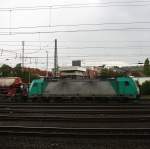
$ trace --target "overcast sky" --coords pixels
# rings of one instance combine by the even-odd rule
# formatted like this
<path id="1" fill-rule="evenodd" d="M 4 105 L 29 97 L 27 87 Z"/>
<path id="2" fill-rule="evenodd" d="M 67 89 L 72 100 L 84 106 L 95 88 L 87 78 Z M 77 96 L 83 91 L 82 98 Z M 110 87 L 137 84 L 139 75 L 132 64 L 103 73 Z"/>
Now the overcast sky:
<path id="1" fill-rule="evenodd" d="M 58 39 L 58 49 L 59 65 L 62 66 L 71 65 L 71 61 L 74 60 L 81 59 L 83 65 L 100 65 L 104 64 L 111 65 L 137 65 L 138 62 L 143 62 L 147 57 L 150 58 L 150 0 L 77 0 L 11 0 L 0 0 L 0 64 L 6 63 L 14 67 L 16 64 L 21 62 L 22 52 L 22 41 L 25 41 L 25 67 L 34 67 L 46 69 L 46 50 L 49 54 L 49 69 L 53 67 L 54 39 Z"/>

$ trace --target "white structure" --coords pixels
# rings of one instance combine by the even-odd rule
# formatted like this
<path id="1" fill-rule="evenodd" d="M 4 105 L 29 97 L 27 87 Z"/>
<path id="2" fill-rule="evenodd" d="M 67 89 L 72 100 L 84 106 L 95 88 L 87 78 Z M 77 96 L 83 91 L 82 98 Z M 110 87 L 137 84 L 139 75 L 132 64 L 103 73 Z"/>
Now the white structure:
<path id="1" fill-rule="evenodd" d="M 84 76 L 85 72 L 86 72 L 86 68 L 77 66 L 70 66 L 68 67 L 62 67 L 59 69 L 61 76 Z"/>
<path id="2" fill-rule="evenodd" d="M 141 85 L 146 81 L 150 81 L 150 77 L 133 77 L 133 79 L 139 82 L 139 85 Z"/>

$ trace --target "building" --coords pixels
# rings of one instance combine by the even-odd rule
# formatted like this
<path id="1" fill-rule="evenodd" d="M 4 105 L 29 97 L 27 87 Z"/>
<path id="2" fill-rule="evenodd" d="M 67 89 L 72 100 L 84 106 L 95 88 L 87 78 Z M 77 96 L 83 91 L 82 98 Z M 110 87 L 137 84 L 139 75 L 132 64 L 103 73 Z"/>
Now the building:
<path id="1" fill-rule="evenodd" d="M 78 66 L 71 66 L 67 67 L 62 67 L 59 69 L 60 73 L 60 76 L 64 78 L 68 77 L 66 78 L 72 78 L 85 77 L 86 75 L 86 68 Z"/>
<path id="2" fill-rule="evenodd" d="M 136 81 L 138 81 L 139 85 L 142 85 L 144 82 L 149 81 L 150 81 L 150 77 L 134 77 L 132 78 Z"/>

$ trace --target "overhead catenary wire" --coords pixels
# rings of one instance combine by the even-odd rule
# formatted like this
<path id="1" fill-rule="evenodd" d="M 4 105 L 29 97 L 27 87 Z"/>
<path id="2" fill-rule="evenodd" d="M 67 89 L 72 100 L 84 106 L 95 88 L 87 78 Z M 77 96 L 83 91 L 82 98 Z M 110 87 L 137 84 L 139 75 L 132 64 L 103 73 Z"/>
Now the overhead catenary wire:
<path id="1" fill-rule="evenodd" d="M 90 59 L 95 58 L 100 58 L 104 56 L 102 55 L 70 55 L 68 56 L 59 56 L 59 58 L 86 58 Z M 45 56 L 26 56 L 23 58 L 28 59 L 36 59 L 34 58 L 39 59 L 44 59 L 48 58 Z M 54 60 L 54 57 L 47 57 L 52 60 Z M 119 56 L 124 56 L 124 54 L 119 54 Z M 128 57 L 136 57 L 132 55 L 131 55 Z M 23 57 L 16 57 L 20 59 L 21 58 Z M 8 57 L 11 58 L 15 58 L 13 57 Z M 109 54 L 112 55 L 114 54 Z"/>
<path id="2" fill-rule="evenodd" d="M 63 40 L 59 40 L 59 43 L 87 43 L 102 42 L 118 42 L 116 43 L 123 42 L 150 42 L 150 40 L 67 40 L 69 41 L 65 40 L 67 41 Z M 15 41 L 13 40 L 8 40 L 6 41 L 0 40 L 0 43 L 5 42 L 3 43 L 7 43 L 11 42 L 10 43 L 12 42 L 15 43 L 13 42 L 20 43 L 22 42 L 18 40 Z M 25 40 L 26 44 L 27 42 L 32 43 L 37 43 L 35 42 L 39 43 L 39 40 Z M 53 41 L 40 40 L 40 42 L 47 43 L 53 43 Z M 14 46 L 19 46 L 22 44 L 18 44 L 16 45 L 11 45 Z M 4 44 L 7 45 L 9 44 Z M 0 45 L 2 45 L 1 43 Z"/>
<path id="3" fill-rule="evenodd" d="M 0 47 L 0 51 L 6 52 L 9 53 L 20 54 L 15 51 L 5 49 L 1 48 Z M 1 54 L 1 56 L 2 56 L 2 55 Z"/>
<path id="4" fill-rule="evenodd" d="M 96 23 L 92 23 L 76 24 L 66 24 L 50 25 L 34 26 L 27 26 L 11 27 L 0 27 L 0 29 L 5 30 L 11 29 L 11 30 L 26 29 L 41 28 L 47 28 L 52 27 L 50 28 L 59 27 L 72 27 L 76 26 L 74 27 L 79 26 L 96 26 L 111 25 L 121 25 L 136 24 L 150 24 L 150 21 L 132 21 L 130 22 L 108 22 Z"/>
<path id="5" fill-rule="evenodd" d="M 7 28 L 0 28 L 1 29 L 3 30 L 8 29 L 8 32 L 3 33 L 8 35 L 13 34 L 11 35 L 32 34 L 39 34 L 60 33 L 64 32 L 69 33 L 76 32 L 92 32 L 97 31 L 97 29 L 93 30 L 86 29 L 86 30 L 81 29 L 69 30 L 55 30 L 51 29 L 47 31 L 41 31 L 43 30 L 37 31 L 30 31 L 32 32 L 26 31 L 28 32 L 23 31 L 22 33 L 21 31 L 17 32 L 12 30 L 24 29 L 43 28 L 47 28 L 52 27 L 50 28 L 61 27 L 67 27 L 88 26 L 113 25 L 121 25 L 135 24 L 135 22 L 119 22 L 115 24 L 113 23 L 115 22 L 105 22 L 107 23 L 91 24 L 66 24 L 43 26 L 24 26 L 12 27 L 12 25 L 11 25 Z M 80 7 L 78 8 L 91 7 L 100 7 L 99 4 L 86 4 L 74 5 L 74 3 L 71 7 L 71 5 L 60 6 L 60 5 L 49 7 L 51 6 L 48 6 L 41 8 L 38 7 L 34 9 L 36 10 L 47 9 L 53 9 L 51 8 L 58 9 L 65 8 Z M 83 49 L 96 49 L 101 48 L 105 49 L 110 48 L 117 48 L 115 47 L 121 48 L 121 47 L 115 46 L 105 47 L 107 46 L 75 46 L 68 47 L 64 46 L 65 47 L 60 47 L 60 49 L 70 49 L 70 48 L 74 49 L 78 48 Z M 33 51 L 31 50 L 36 50 L 37 49 L 32 49 L 27 48 L 27 46 L 36 47 L 35 45 L 26 45 L 25 50 L 27 50 L 32 52 L 27 52 L 24 54 L 33 54 L 41 51 L 46 49 L 43 48 L 49 48 L 49 46 L 41 46 L 42 50 L 38 49 L 37 50 L 38 51 Z M 140 27 L 140 29 L 134 28 L 126 29 L 129 31 L 149 31 L 150 29 L 150 28 L 144 28 Z M 112 6 L 114 6 L 114 4 L 126 4 L 126 5 L 123 6 L 127 6 L 127 4 L 135 4 L 135 3 L 134 3 L 130 1 L 122 3 L 120 2 L 113 3 L 115 2 L 110 2 L 108 7 L 110 7 L 111 4 L 113 4 Z M 136 49 L 137 48 L 149 48 L 148 44 L 147 46 L 128 47 L 122 47 L 122 48 L 130 49 L 132 48 Z M 140 4 L 139 3 L 141 4 L 141 7 L 145 3 L 147 3 L 149 5 L 148 3 L 150 2 L 146 1 L 136 1 L 136 4 Z M 100 30 L 98 31 L 109 31 L 109 29 L 113 29 L 110 31 L 116 31 L 116 29 L 116 28 L 108 28 L 108 30 L 104 28 L 102 28 L 103 30 L 98 29 Z M 147 24 L 147 26 L 150 22 L 146 21 L 144 22 L 136 22 L 136 25 L 137 24 Z M 31 42 L 53 42 L 51 41 L 43 41 L 39 40 L 41 41 L 28 41 Z M 9 11 L 15 11 L 15 9 L 9 9 Z M 139 42 L 137 41 L 127 41 L 130 42 Z M 19 52 L 17 48 L 15 52 Z M 140 41 L 143 42 L 150 42 L 148 41 Z M 118 41 L 111 41 L 113 42 L 120 42 Z M 101 6 L 103 7 L 105 7 L 105 6 L 102 6 L 102 4 L 101 2 Z M 125 41 L 119 41 L 122 42 L 127 42 Z M 14 49 L 15 48 L 12 48 L 12 52 Z M 27 10 L 29 9 L 24 9 L 24 8 L 22 9 Z M 63 41 L 58 41 L 61 42 L 65 42 Z M 111 42 L 109 41 L 105 41 L 106 42 Z M 121 31 L 120 29 L 117 31 Z M 19 11 L 18 7 L 16 10 L 18 9 Z M 101 41 L 101 42 L 105 42 L 103 41 Z M 89 41 L 84 41 L 87 42 Z M 105 4 L 106 6 L 106 2 Z M 0 9 L 1 11 L 1 7 Z M 91 42 L 93 42 L 92 40 Z M 96 42 L 95 40 L 94 42 Z M 15 44 L 14 46 L 16 46 Z M 21 46 L 20 44 L 19 46 Z M 75 54 L 74 56 L 76 56 Z M 88 6 L 89 5 L 91 6 Z M 95 6 L 96 5 L 98 6 Z M 21 11 L 21 8 L 20 9 Z M 117 28 L 118 29 L 118 26 Z"/>
<path id="6" fill-rule="evenodd" d="M 11 35 L 22 35 L 20 34 L 24 35 L 22 34 L 26 35 L 24 34 L 28 35 L 31 34 L 29 35 L 38 34 L 45 34 L 60 33 L 74 33 L 85 32 L 89 32 L 104 31 L 112 31 L 110 32 L 115 31 L 141 31 L 139 32 L 144 31 L 150 31 L 150 28 L 148 27 L 143 28 L 141 27 L 136 28 L 134 27 L 131 27 L 127 28 L 109 28 L 93 29 L 85 29 L 69 30 L 62 30 L 46 31 L 40 31 L 36 32 L 38 31 L 33 32 L 35 31 L 31 32 L 11 32 Z M 9 32 L 0 32 L 0 35 L 10 35 Z"/>
<path id="7" fill-rule="evenodd" d="M 85 7 L 83 8 L 92 7 L 106 7 L 121 6 L 131 6 L 129 7 L 136 6 L 149 6 L 150 4 L 150 2 L 145 0 L 146 1 L 142 0 L 144 1 L 140 0 L 142 1 L 138 0 L 140 1 L 136 0 L 138 1 L 127 1 L 121 2 L 117 1 L 107 2 L 99 3 L 101 2 L 97 3 L 82 3 L 78 4 L 80 3 L 76 4 L 78 3 L 71 4 L 55 5 L 44 6 L 40 6 L 26 7 L 21 7 L 5 8 L 0 8 L 0 11 L 19 11 L 32 10 L 36 10 L 51 9 L 55 9 L 70 8 L 81 8 Z"/>
<path id="8" fill-rule="evenodd" d="M 59 47 L 60 50 L 79 50 L 84 49 L 82 50 L 95 49 L 105 49 L 110 50 L 115 49 L 113 50 L 118 49 L 134 49 L 132 50 L 136 49 L 141 50 L 146 48 L 146 49 L 148 48 L 149 50 L 150 46 L 150 45 L 145 46 L 141 46 L 130 45 L 126 46 L 88 46 L 72 47 Z M 35 49 L 25 48 L 25 51 L 32 51 L 30 52 L 25 52 L 25 54 L 32 54 L 36 53 L 34 54 L 41 52 L 45 52 L 47 50 L 53 50 L 53 48 L 44 48 L 42 47 L 41 49 L 37 49 L 39 48 Z M 3 50 L 3 53 L 6 52 L 17 54 L 21 54 L 18 52 L 20 49 L 20 53 L 22 49 L 21 48 L 10 50 L 2 48 L 0 50 Z M 68 51 L 62 53 L 62 51 L 60 51 L 60 54 L 69 54 Z M 74 51 L 70 51 L 71 53 Z"/>
<path id="9" fill-rule="evenodd" d="M 100 58 L 104 57 L 101 55 L 97 55 L 93 56 L 95 55 L 90 56 L 92 55 L 88 56 L 89 55 L 85 56 L 86 55 L 82 56 L 77 56 L 73 55 L 75 56 L 67 56 L 67 59 L 68 58 L 72 58 L 70 59 L 74 58 L 78 58 L 81 57 L 79 58 L 83 60 L 81 61 L 85 61 L 87 63 L 92 62 L 96 62 L 100 64 L 101 63 L 106 63 L 100 60 L 103 60 Z M 36 65 L 36 69 L 37 67 L 37 63 L 38 65 L 40 64 L 45 65 L 45 62 L 40 61 L 44 59 L 44 61 L 46 57 L 38 57 L 40 56 L 36 57 L 38 56 L 32 57 L 27 57 L 26 55 L 25 60 L 25 64 L 27 65 L 32 65 L 32 67 L 34 67 L 33 64 L 34 62 Z M 50 64 L 51 62 L 52 64 L 54 57 L 49 57 Z M 10 57 L 4 60 L 9 60 L 9 61 L 14 59 L 13 56 L 12 58 Z M 61 58 L 65 58 L 66 56 L 62 56 L 61 55 L 60 59 L 61 64 L 63 59 L 61 59 Z M 129 57 L 134 58 L 137 56 L 130 55 Z M 110 61 L 114 59 L 108 59 L 105 61 L 109 60 Z M 19 58 L 20 60 L 21 56 L 20 58 L 18 57 L 16 58 L 15 59 L 18 59 Z M 124 55 L 120 55 L 120 59 L 122 56 Z M 29 59 L 29 62 L 27 62 L 27 59 Z M 41 59 L 39 62 L 38 59 Z M 32 58 L 32 62 L 30 62 L 31 60 Z M 1 57 L 0 59 L 2 59 Z M 68 64 L 70 64 L 69 62 Z M 28 67 L 30 66 L 26 66 Z"/>
<path id="10" fill-rule="evenodd" d="M 145 48 L 148 47 L 149 49 L 150 45 L 132 45 L 118 46 L 102 46 L 96 45 L 98 46 L 59 46 L 59 49 L 80 49 L 85 48 L 83 49 L 90 48 L 127 48 L 129 47 L 134 48 L 138 47 L 137 48 L 143 47 Z M 49 49 L 53 49 L 53 46 L 47 45 L 28 45 L 27 43 L 26 48 L 26 50 L 38 50 L 43 51 L 43 50 L 48 48 Z M 14 45 L 4 44 L 0 44 L 0 47 L 5 46 L 15 47 L 19 47 L 19 48 L 15 50 L 17 51 L 19 49 L 21 49 L 21 45 Z M 32 47 L 38 47 L 36 48 L 30 48 Z"/>

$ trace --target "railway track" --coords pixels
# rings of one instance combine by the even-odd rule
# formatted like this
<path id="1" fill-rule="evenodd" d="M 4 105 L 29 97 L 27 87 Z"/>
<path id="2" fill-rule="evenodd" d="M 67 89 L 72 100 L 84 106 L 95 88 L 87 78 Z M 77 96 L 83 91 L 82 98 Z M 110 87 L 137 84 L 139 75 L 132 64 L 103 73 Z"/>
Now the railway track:
<path id="1" fill-rule="evenodd" d="M 150 105 L 90 105 L 69 105 L 71 106 L 65 105 L 51 105 L 43 104 L 45 105 L 33 104 L 18 104 L 3 104 L 5 105 L 0 105 L 0 115 L 3 116 L 23 116 L 21 115 L 28 116 L 53 116 L 58 117 L 63 116 L 82 117 L 86 115 L 88 116 L 97 117 L 119 115 L 129 115 L 136 116 L 138 115 L 143 116 L 145 115 L 146 116 L 150 115 Z"/>
<path id="2" fill-rule="evenodd" d="M 95 100 L 92 98 L 90 100 L 90 98 L 83 100 L 82 101 L 79 97 L 79 99 L 75 101 L 72 101 L 71 98 L 67 97 L 66 98 L 64 97 L 62 101 L 62 98 L 59 98 L 55 99 L 52 101 L 51 102 L 53 104 L 60 104 L 58 103 L 65 104 L 86 104 L 84 103 L 89 104 L 103 104 L 107 103 L 105 104 L 112 103 L 128 103 L 133 104 L 137 103 L 138 102 L 139 103 L 143 103 L 147 102 L 150 103 L 150 96 L 141 96 L 140 99 L 139 98 L 137 102 L 136 102 L 133 99 L 125 99 L 121 100 L 121 97 L 112 99 L 111 98 L 106 99 L 102 99 L 100 96 L 100 98 Z M 24 104 L 29 103 L 49 103 L 50 101 L 48 101 L 48 100 L 41 97 L 42 98 L 35 99 L 33 98 L 29 99 L 31 98 L 24 100 L 26 99 L 21 98 L 21 97 L 17 99 L 14 99 L 12 100 L 4 97 L 4 98 L 1 97 L 0 103 L 26 103 Z"/>
<path id="3" fill-rule="evenodd" d="M 1 127 L 0 125 L 0 134 L 13 134 L 18 135 L 41 136 L 50 136 L 57 137 L 55 136 L 62 137 L 75 137 L 73 136 L 82 137 L 106 137 L 104 136 L 110 137 L 114 136 L 121 137 L 128 137 L 126 138 L 133 137 L 150 137 L 150 128 L 68 128 L 50 127 L 26 127 L 14 126 L 16 127 L 5 126 Z"/>
<path id="4" fill-rule="evenodd" d="M 66 103 L 58 103 L 60 102 L 55 103 L 51 103 L 37 102 L 0 102 L 0 105 L 19 105 L 17 106 L 21 105 L 25 105 L 23 106 L 30 105 L 46 105 L 59 106 L 63 105 L 65 106 L 69 106 L 73 105 L 74 106 L 79 106 L 81 105 L 86 106 L 84 105 L 88 106 L 92 105 L 94 106 L 96 105 L 101 106 L 102 104 L 102 106 L 106 105 L 104 106 L 111 105 L 150 105 L 150 99 L 148 100 L 149 99 L 145 100 L 144 100 L 136 102 L 119 102 L 113 101 L 115 102 L 111 101 L 113 102 L 104 102 L 92 103 L 94 102 L 90 103 L 91 102 L 87 103 L 86 102 L 76 103 L 70 103 L 72 102 L 68 103 L 70 102 Z"/>
<path id="5" fill-rule="evenodd" d="M 0 112 L 0 126 L 14 126 L 18 125 L 23 126 L 50 126 L 55 127 L 53 126 L 64 127 L 76 127 L 76 128 L 81 126 L 84 127 L 94 127 L 98 128 L 105 127 L 113 127 L 117 128 L 122 127 L 133 127 L 131 128 L 137 127 L 141 128 L 148 127 L 150 126 L 150 110 L 146 110 L 124 109 L 115 109 L 111 110 L 107 109 L 95 109 L 91 110 L 85 109 L 75 109 L 73 110 L 69 109 L 65 109 L 57 110 L 59 109 L 54 109 L 46 110 L 48 109 L 41 110 L 39 111 L 38 109 L 34 110 L 30 109 L 16 109 L 4 109 L 6 110 Z"/>
<path id="6" fill-rule="evenodd" d="M 44 121 L 42 122 L 49 121 L 53 121 L 51 122 L 55 121 L 62 122 L 60 121 L 73 122 L 121 122 L 119 123 L 128 122 L 150 122 L 150 116 L 120 116 L 122 115 L 118 116 L 104 116 L 104 115 L 100 117 L 73 117 L 57 116 L 58 117 L 50 116 L 0 116 L 0 120 L 2 121 L 3 120 L 15 121 L 13 120 L 18 121 L 22 121 L 20 120 L 27 121 Z"/>
<path id="7" fill-rule="evenodd" d="M 42 116 L 44 117 L 36 116 L 37 117 L 31 116 L 21 116 L 23 117 L 15 116 L 0 116 L 1 121 L 0 122 L 0 126 L 27 126 L 46 127 L 50 126 L 53 127 L 62 127 L 76 128 L 81 127 L 85 128 L 89 127 L 100 128 L 110 128 L 108 127 L 118 128 L 122 127 L 126 128 L 130 127 L 135 128 L 149 128 L 150 124 L 150 116 L 128 117 L 130 116 L 121 117 L 123 116 L 113 116 L 97 118 L 91 117 L 84 117 L 80 118 L 74 117 L 48 117 Z"/>
<path id="8" fill-rule="evenodd" d="M 80 104 L 54 104 L 46 103 L 48 104 L 42 103 L 0 103 L 0 109 L 3 108 L 9 107 L 12 108 L 37 108 L 41 109 L 40 108 L 50 109 L 54 108 L 53 109 L 59 108 L 61 109 L 66 108 L 75 109 L 73 108 L 78 109 L 76 108 L 81 109 L 81 108 L 84 109 L 94 109 L 92 108 L 99 109 L 108 109 L 108 108 L 110 109 L 115 108 L 120 109 L 124 108 L 123 109 L 127 108 L 127 109 L 131 108 L 134 109 L 132 108 L 136 109 L 135 108 L 139 109 L 144 108 L 144 109 L 146 108 L 150 108 L 150 103 L 139 103 L 135 104 L 127 103 L 117 103 L 105 104 L 107 103 L 103 104 L 86 104 L 88 103 L 82 104 L 84 103 Z"/>
<path id="9" fill-rule="evenodd" d="M 20 114 L 27 113 L 25 114 L 30 113 L 36 114 L 34 113 L 45 114 L 76 114 L 119 114 L 117 113 L 126 114 L 132 114 L 130 115 L 136 114 L 134 115 L 141 114 L 150 114 L 150 108 L 116 108 L 98 108 L 95 107 L 91 108 L 63 108 L 45 108 L 31 108 L 33 107 L 27 108 L 13 108 L 7 107 L 5 108 L 0 108 L 0 114 L 3 113 L 9 113 L 7 114 L 16 113 Z"/>
<path id="10" fill-rule="evenodd" d="M 19 149 L 23 147 L 29 149 L 35 148 L 39 149 L 56 148 L 82 148 L 99 148 L 99 146 L 104 146 L 103 149 L 110 148 L 111 144 L 113 147 L 115 141 L 116 146 L 111 148 L 117 148 L 119 141 L 123 148 L 134 148 L 135 146 L 140 149 L 144 146 L 148 149 L 150 144 L 149 142 L 150 134 L 150 104 L 111 104 L 105 104 L 101 105 L 93 104 L 58 104 L 22 103 L 4 103 L 0 105 L 0 147 L 12 148 L 12 143 L 14 149 Z M 8 140 L 9 144 L 4 145 L 2 144 Z M 97 143 L 97 147 L 92 146 Z M 91 142 L 95 142 L 92 144 Z M 88 147 L 87 142 L 89 145 Z"/>
<path id="11" fill-rule="evenodd" d="M 66 105 L 62 104 L 58 105 L 53 104 L 55 105 L 47 104 L 0 104 L 0 108 L 10 107 L 11 108 L 34 108 L 32 109 L 36 108 L 40 108 L 38 109 L 42 108 L 49 109 L 47 108 L 51 109 L 60 108 L 60 109 L 65 108 L 75 109 L 73 108 L 78 109 L 94 109 L 92 108 L 101 109 L 108 109 L 108 108 L 110 109 L 115 108 L 120 109 L 124 108 L 123 109 L 127 108 L 127 109 L 131 108 L 133 109 L 137 108 L 137 109 L 141 108 L 139 109 L 144 108 L 150 108 L 150 104 L 134 105 L 120 105 L 122 104 L 118 105 L 91 105 L 93 104 L 89 105 L 85 105 L 87 104 L 83 105 L 78 104 L 76 105 Z"/>

